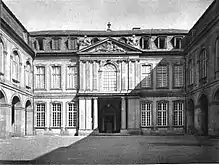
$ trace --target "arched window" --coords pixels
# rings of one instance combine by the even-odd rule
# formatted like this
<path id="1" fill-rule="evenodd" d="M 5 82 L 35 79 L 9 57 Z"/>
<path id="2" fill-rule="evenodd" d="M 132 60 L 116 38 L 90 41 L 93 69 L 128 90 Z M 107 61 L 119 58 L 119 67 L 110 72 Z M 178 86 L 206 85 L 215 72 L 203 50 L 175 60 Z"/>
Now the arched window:
<path id="1" fill-rule="evenodd" d="M 219 36 L 216 41 L 215 50 L 216 48 L 216 55 L 215 53 L 216 57 L 216 71 L 219 71 Z"/>
<path id="2" fill-rule="evenodd" d="M 27 88 L 30 88 L 31 86 L 31 66 L 29 61 L 26 62 L 25 75 L 25 84 Z"/>
<path id="3" fill-rule="evenodd" d="M 116 88 L 117 84 L 117 75 L 115 66 L 111 64 L 108 64 L 104 66 L 103 69 L 103 90 L 106 91 L 116 91 L 117 87 Z"/>
<path id="4" fill-rule="evenodd" d="M 3 74 L 4 74 L 5 68 L 5 63 L 4 50 L 4 45 L 2 39 L 0 39 L 0 75 Z"/>
<path id="5" fill-rule="evenodd" d="M 19 76 L 20 68 L 19 64 L 20 66 L 20 61 L 19 56 L 17 51 L 14 51 L 12 54 L 11 60 L 11 64 L 12 68 L 11 67 L 12 73 L 12 78 L 14 82 L 19 82 Z"/>

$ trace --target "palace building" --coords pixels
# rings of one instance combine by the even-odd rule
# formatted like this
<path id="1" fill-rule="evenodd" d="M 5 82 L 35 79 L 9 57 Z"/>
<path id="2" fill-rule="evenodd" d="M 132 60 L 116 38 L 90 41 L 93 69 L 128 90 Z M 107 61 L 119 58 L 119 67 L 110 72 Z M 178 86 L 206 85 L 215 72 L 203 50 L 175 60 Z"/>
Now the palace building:
<path id="1" fill-rule="evenodd" d="M 146 29 L 134 28 L 130 30 L 112 30 L 109 22 L 106 30 L 100 31 L 78 31 L 74 30 L 58 31 L 42 31 L 28 32 L 3 2 L 1 5 L 0 54 L 0 121 L 1 137 L 32 135 L 98 135 L 113 133 L 122 134 L 182 134 L 187 133 L 205 135 L 219 135 L 219 124 L 217 120 L 219 113 L 219 83 L 217 71 L 219 51 L 219 6 L 215 0 L 190 31 L 175 29 Z"/>

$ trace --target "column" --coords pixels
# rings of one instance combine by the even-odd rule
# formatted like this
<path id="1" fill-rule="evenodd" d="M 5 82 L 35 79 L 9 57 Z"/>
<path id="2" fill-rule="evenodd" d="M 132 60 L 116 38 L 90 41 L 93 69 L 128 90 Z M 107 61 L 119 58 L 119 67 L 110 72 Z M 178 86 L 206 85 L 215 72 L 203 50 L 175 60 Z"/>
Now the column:
<path id="1" fill-rule="evenodd" d="M 84 98 L 79 98 L 79 129 L 85 129 L 86 124 L 85 121 L 86 123 L 85 116 L 86 118 L 85 113 L 85 105 L 86 103 Z"/>
<path id="2" fill-rule="evenodd" d="M 125 97 L 122 97 L 122 103 L 121 116 L 121 129 L 126 129 L 126 101 Z"/>
<path id="3" fill-rule="evenodd" d="M 91 98 L 86 98 L 86 128 L 87 130 L 91 130 L 92 128 L 92 115 L 91 112 L 92 114 L 92 109 Z"/>
<path id="4" fill-rule="evenodd" d="M 121 61 L 117 60 L 119 61 L 117 61 L 119 70 L 117 73 L 118 74 L 117 77 L 117 90 L 120 91 L 121 91 L 121 84 L 122 80 L 121 82 L 122 72 L 121 73 L 122 70 L 121 65 Z"/>
<path id="5" fill-rule="evenodd" d="M 94 129 L 98 129 L 98 102 L 97 98 L 94 98 L 93 102 L 94 104 L 93 108 L 94 106 L 94 116 L 93 114 L 94 120 Z"/>
<path id="6" fill-rule="evenodd" d="M 93 88 L 93 72 L 94 64 L 92 60 L 89 64 L 90 66 L 90 88 L 89 88 L 92 92 Z"/>
<path id="7" fill-rule="evenodd" d="M 34 123 L 33 118 L 33 114 L 34 116 L 33 112 L 33 108 L 27 108 L 26 111 L 26 135 L 33 135 L 33 121 Z"/>

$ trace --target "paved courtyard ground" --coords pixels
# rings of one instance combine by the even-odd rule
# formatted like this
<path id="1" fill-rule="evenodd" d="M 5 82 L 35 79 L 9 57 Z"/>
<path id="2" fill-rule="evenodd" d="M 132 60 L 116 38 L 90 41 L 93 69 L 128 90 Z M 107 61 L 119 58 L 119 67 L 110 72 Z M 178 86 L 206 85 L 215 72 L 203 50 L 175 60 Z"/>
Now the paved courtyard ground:
<path id="1" fill-rule="evenodd" d="M 205 137 L 185 136 L 92 136 L 84 137 L 50 136 L 46 137 L 40 137 L 22 138 L 6 140 L 1 140 L 0 143 L 0 163 L 20 163 L 43 164 L 48 164 L 52 163 L 65 164 L 69 163 L 74 164 L 88 163 L 91 164 L 121 164 L 162 163 L 219 163 L 219 139 L 214 139 Z"/>

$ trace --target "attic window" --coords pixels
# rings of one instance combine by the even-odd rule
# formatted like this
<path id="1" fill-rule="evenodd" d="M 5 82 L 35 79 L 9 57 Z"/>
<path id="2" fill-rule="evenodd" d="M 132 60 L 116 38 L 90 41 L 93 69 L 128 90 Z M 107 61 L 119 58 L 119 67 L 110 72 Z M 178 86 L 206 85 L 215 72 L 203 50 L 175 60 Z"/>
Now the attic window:
<path id="1" fill-rule="evenodd" d="M 60 50 L 60 40 L 62 39 L 58 38 L 53 38 L 51 44 L 51 49 L 54 50 Z"/>
<path id="2" fill-rule="evenodd" d="M 98 38 L 94 38 L 91 40 L 91 44 L 94 44 L 100 41 Z"/>
<path id="3" fill-rule="evenodd" d="M 38 40 L 39 50 L 44 50 L 44 39 L 42 38 L 38 38 L 40 39 L 36 39 Z"/>
<path id="4" fill-rule="evenodd" d="M 167 47 L 166 42 L 166 36 L 162 36 L 158 37 L 155 41 L 155 43 L 158 49 L 166 49 L 166 45 Z"/>
<path id="5" fill-rule="evenodd" d="M 172 41 L 171 39 L 172 46 L 176 49 L 181 49 L 182 47 L 182 37 L 173 37 Z"/>
<path id="6" fill-rule="evenodd" d="M 149 49 L 149 44 L 150 40 L 149 42 L 150 38 L 146 36 L 147 37 L 142 37 L 140 40 L 140 45 L 141 49 Z"/>
<path id="7" fill-rule="evenodd" d="M 77 38 L 71 37 L 67 39 L 69 40 L 66 41 L 66 47 L 70 50 L 77 50 L 78 48 L 77 42 Z"/>

